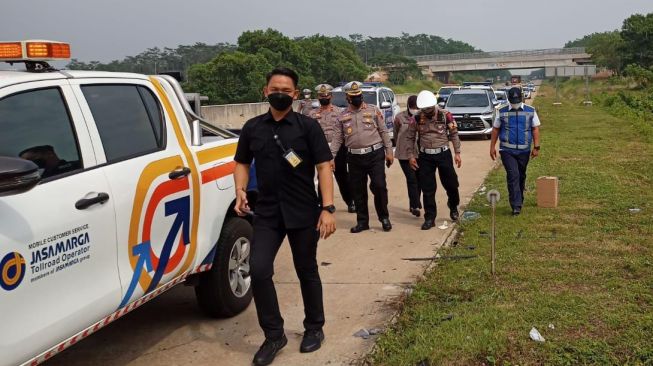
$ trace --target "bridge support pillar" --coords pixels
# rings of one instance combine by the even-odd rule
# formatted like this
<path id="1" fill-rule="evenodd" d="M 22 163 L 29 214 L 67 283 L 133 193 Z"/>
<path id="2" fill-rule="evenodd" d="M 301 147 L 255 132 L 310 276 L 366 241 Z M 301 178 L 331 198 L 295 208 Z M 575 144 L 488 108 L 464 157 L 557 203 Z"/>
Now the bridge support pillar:
<path id="1" fill-rule="evenodd" d="M 452 73 L 450 72 L 435 72 L 434 75 L 434 79 L 441 82 L 446 84 L 449 83 Z"/>

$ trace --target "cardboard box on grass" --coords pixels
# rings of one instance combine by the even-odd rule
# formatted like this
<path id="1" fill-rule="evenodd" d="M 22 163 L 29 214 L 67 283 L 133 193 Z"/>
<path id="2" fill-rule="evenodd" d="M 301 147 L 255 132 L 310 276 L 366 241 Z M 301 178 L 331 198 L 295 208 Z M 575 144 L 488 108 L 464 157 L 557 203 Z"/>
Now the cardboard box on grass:
<path id="1" fill-rule="evenodd" d="M 558 182 L 558 177 L 546 176 L 542 176 L 537 178 L 536 182 L 537 204 L 538 207 L 549 208 L 554 208 L 558 206 L 559 197 Z"/>

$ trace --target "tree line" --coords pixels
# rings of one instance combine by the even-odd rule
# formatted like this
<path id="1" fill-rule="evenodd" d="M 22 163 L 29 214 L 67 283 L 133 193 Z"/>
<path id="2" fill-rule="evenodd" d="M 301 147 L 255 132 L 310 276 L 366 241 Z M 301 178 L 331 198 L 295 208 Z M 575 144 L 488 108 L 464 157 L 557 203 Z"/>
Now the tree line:
<path id="1" fill-rule="evenodd" d="M 588 53 L 592 54 L 592 59 L 598 66 L 607 68 L 614 71 L 618 74 L 633 75 L 653 73 L 653 13 L 645 14 L 635 14 L 624 20 L 621 29 L 610 31 L 593 33 L 566 43 L 564 47 L 585 47 Z"/>
<path id="2" fill-rule="evenodd" d="M 400 85 L 409 79 L 422 77 L 416 62 L 408 56 L 479 51 L 472 46 L 463 42 L 425 34 L 411 35 L 404 33 L 399 37 L 365 37 L 360 34 L 351 34 L 349 38 L 315 35 L 304 37 L 291 38 L 273 29 L 242 32 L 236 44 L 222 43 L 214 45 L 199 43 L 192 45 L 181 45 L 176 48 L 150 48 L 140 54 L 105 63 L 96 61 L 84 62 L 74 59 L 68 64 L 68 69 L 133 72 L 148 74 L 154 74 L 166 71 L 180 71 L 185 75 L 184 89 L 190 92 L 198 92 L 209 97 L 210 103 L 240 103 L 261 101 L 265 76 L 274 66 L 287 66 L 297 71 L 300 76 L 300 89 L 306 88 L 313 89 L 316 84 L 327 83 L 334 85 L 351 80 L 363 80 L 375 69 L 388 69 L 390 82 Z"/>

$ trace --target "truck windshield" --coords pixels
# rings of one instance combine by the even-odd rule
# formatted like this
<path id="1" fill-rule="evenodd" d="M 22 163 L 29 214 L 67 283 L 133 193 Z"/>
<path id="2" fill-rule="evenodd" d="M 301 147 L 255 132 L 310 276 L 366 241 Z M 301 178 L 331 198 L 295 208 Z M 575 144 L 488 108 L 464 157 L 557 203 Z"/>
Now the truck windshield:
<path id="1" fill-rule="evenodd" d="M 488 98 L 486 93 L 480 94 L 457 94 L 453 93 L 449 98 L 447 103 L 447 107 L 487 107 L 489 104 Z"/>
<path id="2" fill-rule="evenodd" d="M 332 97 L 332 104 L 333 104 L 339 107 L 344 108 L 349 107 L 345 97 L 345 93 L 341 91 L 336 91 L 338 92 L 333 92 Z M 363 99 L 365 103 L 377 106 L 377 93 L 373 91 L 367 91 L 363 93 Z"/>

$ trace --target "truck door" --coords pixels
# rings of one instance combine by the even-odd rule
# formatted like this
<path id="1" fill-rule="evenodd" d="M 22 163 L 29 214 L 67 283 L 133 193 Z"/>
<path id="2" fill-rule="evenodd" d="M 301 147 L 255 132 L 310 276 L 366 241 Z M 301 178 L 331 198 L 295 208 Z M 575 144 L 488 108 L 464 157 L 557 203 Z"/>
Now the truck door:
<path id="1" fill-rule="evenodd" d="M 100 163 L 107 164 L 104 169 L 112 191 L 115 196 L 119 267 L 123 291 L 119 307 L 124 307 L 191 269 L 195 258 L 199 200 L 199 178 L 194 160 L 186 144 L 189 132 L 177 119 L 171 103 L 157 80 L 135 79 L 111 83 L 101 79 L 78 81 L 77 92 L 82 103 L 82 110 L 86 118 L 93 121 L 90 132 Z"/>
<path id="2" fill-rule="evenodd" d="M 0 198 L 0 322 L 3 330 L 0 334 L 0 364 L 19 364 L 34 356 L 34 351 L 42 352 L 80 331 L 114 311 L 120 300 L 120 283 L 118 278 L 114 204 L 115 198 L 102 171 L 98 169 L 86 125 L 73 93 L 66 80 L 54 80 L 14 85 L 0 90 L 0 155 L 33 160 L 40 168 L 42 181 L 30 191 Z"/>

